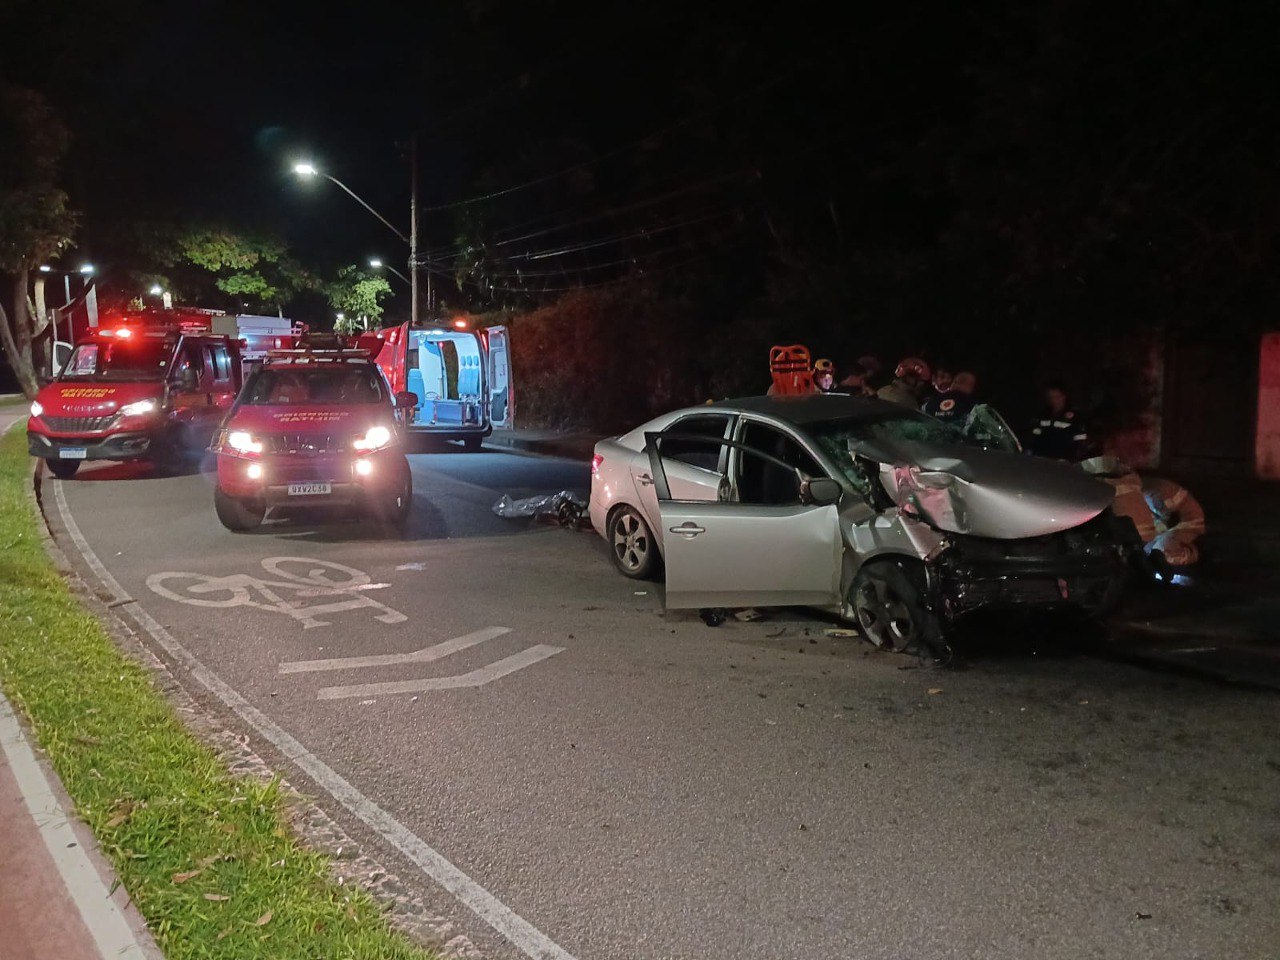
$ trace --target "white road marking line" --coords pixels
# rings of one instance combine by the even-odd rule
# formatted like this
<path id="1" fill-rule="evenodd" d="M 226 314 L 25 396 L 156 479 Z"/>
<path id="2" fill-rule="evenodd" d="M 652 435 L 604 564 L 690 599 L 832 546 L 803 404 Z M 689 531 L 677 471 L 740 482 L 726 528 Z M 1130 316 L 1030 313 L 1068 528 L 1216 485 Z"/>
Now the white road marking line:
<path id="1" fill-rule="evenodd" d="M 24 736 L 8 700 L 0 692 L 0 745 L 29 812 L 37 824 L 39 832 L 82 919 L 103 958 L 122 958 L 126 960 L 145 960 L 146 954 L 75 834 L 68 815 L 59 802 Z"/>
<path id="2" fill-rule="evenodd" d="M 135 600 L 120 606 L 158 645 L 193 677 L 342 805 L 391 844 L 427 875 L 532 960 L 574 960 L 573 956 L 515 912 L 361 792 L 250 703 L 191 654 Z M 60 484 L 56 488 L 56 498 L 65 529 L 88 565 L 118 600 L 128 597 L 110 572 L 106 570 L 81 533 L 68 508 Z"/>
<path id="3" fill-rule="evenodd" d="M 428 663 L 511 632 L 510 628 L 500 627 L 490 627 L 408 653 L 375 655 L 302 661 L 288 661 L 279 664 L 278 673 L 283 674 L 360 668 L 411 663 Z"/>
<path id="4" fill-rule="evenodd" d="M 470 672 L 453 676 L 402 681 L 377 682 L 359 685 L 324 687 L 317 693 L 317 699 L 324 700 L 375 696 L 384 694 L 413 693 L 436 690 L 478 687 L 520 670 L 562 652 L 565 648 L 539 644 Z"/>

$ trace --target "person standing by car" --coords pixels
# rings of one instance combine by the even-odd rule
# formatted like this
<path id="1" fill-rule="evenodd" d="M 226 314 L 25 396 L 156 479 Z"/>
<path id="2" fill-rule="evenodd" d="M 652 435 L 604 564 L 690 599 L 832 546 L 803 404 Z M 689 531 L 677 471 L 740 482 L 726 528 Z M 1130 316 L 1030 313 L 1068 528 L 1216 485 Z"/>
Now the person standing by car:
<path id="1" fill-rule="evenodd" d="M 1045 406 L 1040 416 L 1034 423 L 1028 448 L 1031 453 L 1048 458 L 1078 462 L 1086 456 L 1089 438 L 1084 423 L 1070 404 L 1070 399 L 1064 384 L 1054 380 L 1047 385 L 1044 394 Z"/>
<path id="2" fill-rule="evenodd" d="M 907 357 L 900 362 L 895 371 L 895 378 L 891 383 L 877 390 L 877 396 L 882 399 L 915 409 L 919 407 L 918 392 L 921 385 L 930 379 L 930 368 L 926 362 L 916 357 Z"/>
<path id="3" fill-rule="evenodd" d="M 813 378 L 818 393 L 830 393 L 836 390 L 834 363 L 829 359 L 819 359 L 814 363 Z"/>
<path id="4" fill-rule="evenodd" d="M 933 395 L 926 399 L 921 408 L 924 413 L 946 422 L 962 424 L 966 421 L 975 404 L 972 394 L 976 386 L 976 378 L 971 372 L 963 371 L 955 375 L 948 390 Z"/>

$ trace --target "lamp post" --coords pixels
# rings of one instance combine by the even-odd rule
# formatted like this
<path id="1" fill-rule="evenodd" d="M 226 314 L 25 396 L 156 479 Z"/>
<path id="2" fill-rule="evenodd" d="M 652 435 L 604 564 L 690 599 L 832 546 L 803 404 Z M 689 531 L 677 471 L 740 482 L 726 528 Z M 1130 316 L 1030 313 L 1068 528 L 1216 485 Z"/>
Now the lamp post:
<path id="1" fill-rule="evenodd" d="M 386 269 L 398 277 L 403 281 L 411 285 L 411 281 L 396 269 L 383 262 L 381 259 L 374 258 L 369 261 L 370 268 L 377 270 L 382 269 Z"/>
<path id="2" fill-rule="evenodd" d="M 300 162 L 294 165 L 294 173 L 302 177 L 323 176 L 344 191 L 385 225 L 403 242 L 410 248 L 411 319 L 414 324 L 418 323 L 419 315 L 416 253 L 417 247 L 417 184 L 416 161 L 416 135 L 412 147 L 414 172 L 412 177 L 411 222 L 410 236 L 407 237 L 385 218 L 342 182 L 331 175 L 318 170 L 314 164 L 309 162 Z M 430 297 L 430 288 L 428 279 L 428 297 Z"/>

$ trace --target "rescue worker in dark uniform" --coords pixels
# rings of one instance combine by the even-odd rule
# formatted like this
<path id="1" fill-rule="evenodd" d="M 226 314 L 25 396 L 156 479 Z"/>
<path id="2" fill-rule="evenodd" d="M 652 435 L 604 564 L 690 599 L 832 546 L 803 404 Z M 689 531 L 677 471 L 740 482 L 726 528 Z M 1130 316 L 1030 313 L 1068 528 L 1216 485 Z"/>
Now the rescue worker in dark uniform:
<path id="1" fill-rule="evenodd" d="M 1064 385 L 1059 382 L 1052 382 L 1045 388 L 1045 407 L 1032 429 L 1028 449 L 1030 453 L 1049 458 L 1078 462 L 1088 455 L 1088 436 L 1084 424 L 1070 404 L 1069 397 Z"/>
<path id="2" fill-rule="evenodd" d="M 972 395 L 976 386 L 976 378 L 971 372 L 961 371 L 952 378 L 949 389 L 928 397 L 921 406 L 923 412 L 938 419 L 963 426 L 976 403 Z"/>

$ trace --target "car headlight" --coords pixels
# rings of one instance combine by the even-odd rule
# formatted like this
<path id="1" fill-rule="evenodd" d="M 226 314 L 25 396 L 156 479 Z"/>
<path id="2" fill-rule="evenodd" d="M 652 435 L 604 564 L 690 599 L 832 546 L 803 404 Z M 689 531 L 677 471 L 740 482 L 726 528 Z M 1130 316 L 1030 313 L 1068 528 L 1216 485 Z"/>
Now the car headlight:
<path id="1" fill-rule="evenodd" d="M 244 431 L 233 431 L 227 434 L 226 442 L 232 449 L 242 453 L 261 453 L 263 449 L 263 444 L 249 433 Z"/>
<path id="2" fill-rule="evenodd" d="M 126 416 L 138 416 L 147 414 L 153 412 L 156 408 L 156 402 L 152 399 L 145 399 L 124 405 L 119 408 L 119 414 Z"/>
<path id="3" fill-rule="evenodd" d="M 940 471 L 929 471 L 912 468 L 911 475 L 918 486 L 933 489 L 944 489 L 954 486 L 958 478 L 952 474 Z"/>
<path id="4" fill-rule="evenodd" d="M 369 428 L 362 437 L 358 437 L 352 442 L 355 450 L 368 452 L 380 449 L 390 444 L 393 436 L 391 430 L 384 426 L 376 425 Z"/>
<path id="5" fill-rule="evenodd" d="M 39 402 L 33 401 L 30 406 L 30 416 L 39 418 L 43 413 L 43 407 Z"/>

